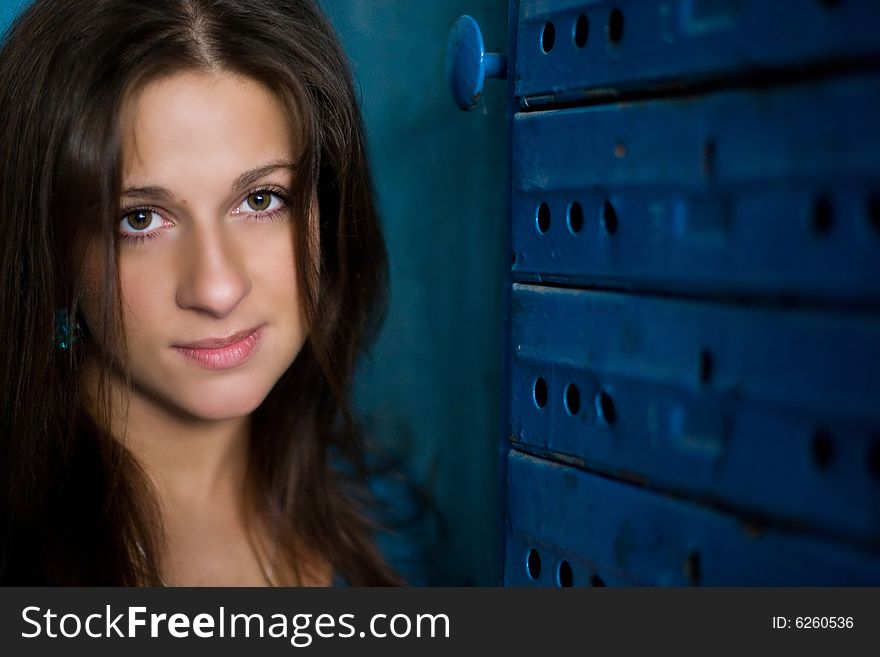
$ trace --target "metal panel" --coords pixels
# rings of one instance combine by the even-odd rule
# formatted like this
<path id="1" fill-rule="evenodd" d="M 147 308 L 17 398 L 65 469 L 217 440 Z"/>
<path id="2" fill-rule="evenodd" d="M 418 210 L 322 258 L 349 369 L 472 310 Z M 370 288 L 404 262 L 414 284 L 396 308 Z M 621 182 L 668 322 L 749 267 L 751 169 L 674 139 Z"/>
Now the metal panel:
<path id="1" fill-rule="evenodd" d="M 819 313 L 807 310 L 745 307 L 604 292 L 561 289 L 515 284 L 512 301 L 511 430 L 513 440 L 536 449 L 574 457 L 590 467 L 632 480 L 730 506 L 753 517 L 815 527 L 880 544 L 880 317 Z"/>
<path id="2" fill-rule="evenodd" d="M 513 272 L 516 279 L 708 293 L 780 295 L 845 300 L 880 300 L 880 120 L 880 78 L 873 77 L 759 91 L 726 92 L 695 98 L 615 105 L 516 115 L 514 131 Z"/>
<path id="3" fill-rule="evenodd" d="M 861 67 L 880 54 L 880 4 L 874 0 L 847 0 L 843 2 L 823 2 L 815 0 L 648 0 L 585 1 L 581 0 L 521 0 L 518 30 L 519 45 L 516 72 L 515 95 L 528 98 L 522 105 L 590 99 L 598 95 L 608 95 L 607 89 L 666 84 L 672 88 L 711 77 L 716 84 L 720 76 L 749 76 L 785 68 L 838 67 L 857 60 Z"/>
<path id="4" fill-rule="evenodd" d="M 513 120 L 510 377 L 510 426 L 505 583 L 514 585 L 693 584 L 726 585 L 879 584 L 880 576 L 880 179 L 880 3 L 870 0 L 768 2 L 764 0 L 518 0 L 512 101 L 521 111 Z"/>
<path id="5" fill-rule="evenodd" d="M 724 513 L 517 452 L 511 450 L 508 467 L 509 523 L 505 577 L 506 585 L 618 585 L 625 584 L 672 585 L 880 585 L 880 561 L 876 556 L 808 534 L 757 528 Z"/>

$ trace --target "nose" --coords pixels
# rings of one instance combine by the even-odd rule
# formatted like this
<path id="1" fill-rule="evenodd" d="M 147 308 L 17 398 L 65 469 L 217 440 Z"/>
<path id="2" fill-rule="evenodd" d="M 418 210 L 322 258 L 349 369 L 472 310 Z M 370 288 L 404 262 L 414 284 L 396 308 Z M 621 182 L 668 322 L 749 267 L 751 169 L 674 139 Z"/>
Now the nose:
<path id="1" fill-rule="evenodd" d="M 220 318 L 231 314 L 251 290 L 251 281 L 247 274 L 243 255 L 228 234 L 220 227 L 205 228 L 195 229 L 182 243 L 180 255 L 182 261 L 180 270 L 182 274 L 178 282 L 176 297 L 177 304 L 182 308 L 196 310 Z"/>

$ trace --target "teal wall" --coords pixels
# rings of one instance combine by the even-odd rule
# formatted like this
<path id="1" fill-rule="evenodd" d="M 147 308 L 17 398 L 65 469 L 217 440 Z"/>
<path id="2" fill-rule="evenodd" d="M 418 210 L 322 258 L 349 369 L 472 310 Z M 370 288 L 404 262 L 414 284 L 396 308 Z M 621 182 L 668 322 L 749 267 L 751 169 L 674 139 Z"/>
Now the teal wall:
<path id="1" fill-rule="evenodd" d="M 488 47 L 503 50 L 506 42 L 507 0 L 321 0 L 351 59 L 363 105 L 377 191 L 391 259 L 391 305 L 384 332 L 358 377 L 357 400 L 370 434 L 392 450 L 405 450 L 407 474 L 429 492 L 447 528 L 431 545 L 424 581 L 434 585 L 495 584 L 500 578 L 498 535 L 500 505 L 497 475 L 502 318 L 502 271 L 508 265 L 504 251 L 504 82 L 489 81 L 481 106 L 466 115 L 455 109 L 443 73 L 447 32 L 458 15 L 469 13 L 483 26 Z M 1 29 L 25 0 L 0 0 Z"/>
<path id="2" fill-rule="evenodd" d="M 489 50 L 506 49 L 507 0 L 322 0 L 352 62 L 361 96 L 379 201 L 391 259 L 392 292 L 390 313 L 382 336 L 359 379 L 358 401 L 377 437 L 410 446 L 413 477 L 427 485 L 447 523 L 447 534 L 429 562 L 428 582 L 439 584 L 495 584 L 501 573 L 495 547 L 500 510 L 496 462 L 500 437 L 499 409 L 501 366 L 502 273 L 509 263 L 504 251 L 505 195 L 504 125 L 505 83 L 489 80 L 481 105 L 468 114 L 456 110 L 444 76 L 445 45 L 449 29 L 459 15 L 469 13 L 482 25 Z"/>
<path id="3" fill-rule="evenodd" d="M 0 35 L 7 29 L 9 23 L 22 7 L 29 3 L 29 0 L 0 0 Z"/>

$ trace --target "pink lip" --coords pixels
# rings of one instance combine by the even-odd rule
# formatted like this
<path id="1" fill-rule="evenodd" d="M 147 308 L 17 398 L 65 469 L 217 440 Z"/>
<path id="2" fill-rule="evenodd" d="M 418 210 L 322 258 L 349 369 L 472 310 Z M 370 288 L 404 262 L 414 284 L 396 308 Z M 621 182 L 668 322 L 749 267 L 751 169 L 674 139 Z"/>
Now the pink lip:
<path id="1" fill-rule="evenodd" d="M 208 369 L 228 369 L 242 364 L 248 360 L 257 346 L 262 336 L 263 325 L 221 338 L 211 338 L 173 346 L 181 355 Z"/>

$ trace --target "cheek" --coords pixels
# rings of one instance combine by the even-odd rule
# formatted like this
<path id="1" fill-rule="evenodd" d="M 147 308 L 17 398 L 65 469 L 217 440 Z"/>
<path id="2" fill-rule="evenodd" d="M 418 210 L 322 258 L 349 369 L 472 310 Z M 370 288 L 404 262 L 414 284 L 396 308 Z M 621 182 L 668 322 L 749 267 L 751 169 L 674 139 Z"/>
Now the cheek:
<path id="1" fill-rule="evenodd" d="M 293 311 L 299 316 L 299 290 L 296 270 L 295 253 L 292 230 L 288 224 L 281 227 L 271 239 L 261 240 L 261 245 L 250 257 L 251 262 L 255 264 L 253 279 L 254 291 L 265 290 L 271 297 L 272 302 L 289 311 Z"/>
<path id="2" fill-rule="evenodd" d="M 143 318 L 158 317 L 159 309 L 155 297 L 155 291 L 136 274 L 126 275 L 125 268 L 120 265 L 119 275 L 122 300 L 122 319 L 129 344 L 139 341 L 143 335 L 151 333 Z M 82 315 L 89 332 L 99 343 L 103 340 L 105 328 L 104 323 L 104 292 L 102 287 L 103 275 L 102 268 L 92 267 L 83 271 L 83 282 L 84 294 L 81 306 Z M 102 349 L 106 349 L 108 345 L 98 344 Z M 116 358 L 122 354 L 115 354 Z"/>
<path id="3" fill-rule="evenodd" d="M 123 320 L 130 346 L 141 339 L 157 333 L 159 327 L 168 326 L 169 316 L 174 304 L 174 291 L 166 288 L 171 284 L 170 277 L 156 275 L 157 270 L 161 271 L 161 268 L 152 267 L 146 268 L 137 263 L 126 262 L 122 257 L 119 264 L 119 278 Z"/>
<path id="4" fill-rule="evenodd" d="M 259 294 L 259 307 L 270 310 L 266 317 L 275 324 L 280 340 L 277 344 L 275 355 L 279 363 L 285 363 L 285 368 L 290 364 L 302 348 L 308 333 L 302 301 L 292 229 L 279 230 L 276 238 L 264 246 L 258 269 L 254 270 L 253 290 Z"/>

